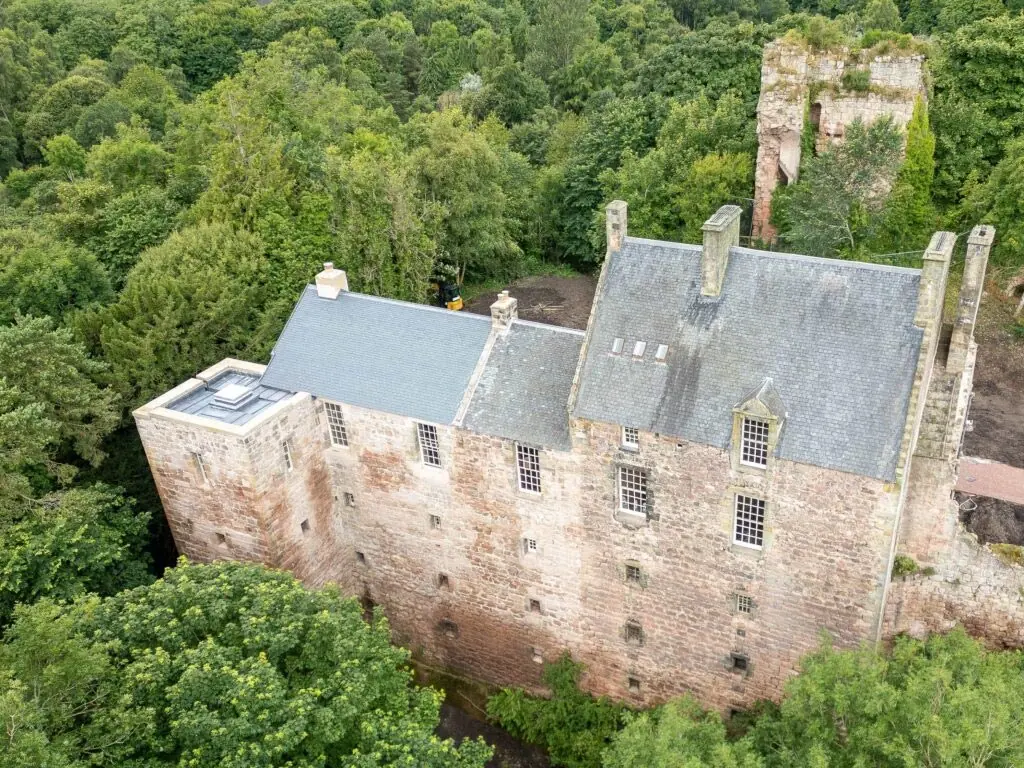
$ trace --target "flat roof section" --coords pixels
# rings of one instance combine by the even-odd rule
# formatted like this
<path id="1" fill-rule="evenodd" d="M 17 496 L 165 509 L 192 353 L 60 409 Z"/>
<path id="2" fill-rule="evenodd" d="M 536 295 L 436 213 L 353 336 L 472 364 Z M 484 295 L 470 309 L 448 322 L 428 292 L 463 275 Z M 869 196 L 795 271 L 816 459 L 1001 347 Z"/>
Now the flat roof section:
<path id="1" fill-rule="evenodd" d="M 291 392 L 261 384 L 259 375 L 229 369 L 215 377 L 203 387 L 198 388 L 165 406 L 170 410 L 213 419 L 226 424 L 243 425 L 272 405 L 290 396 Z"/>

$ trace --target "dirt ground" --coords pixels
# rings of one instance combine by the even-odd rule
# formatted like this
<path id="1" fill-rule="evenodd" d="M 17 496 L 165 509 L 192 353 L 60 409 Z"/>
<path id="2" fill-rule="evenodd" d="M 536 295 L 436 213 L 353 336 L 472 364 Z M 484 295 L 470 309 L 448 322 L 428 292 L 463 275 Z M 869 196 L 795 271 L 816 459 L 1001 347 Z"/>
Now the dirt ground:
<path id="1" fill-rule="evenodd" d="M 997 279 L 989 281 L 983 300 L 975 333 L 979 348 L 974 380 L 974 393 L 969 415 L 974 427 L 965 436 L 963 453 L 1024 468 L 1024 340 L 1015 339 L 1008 330 L 1015 304 L 1001 293 Z"/>
<path id="2" fill-rule="evenodd" d="M 462 710 L 447 702 L 442 705 L 440 723 L 437 730 L 438 735 L 444 738 L 453 738 L 457 743 L 466 738 L 474 739 L 481 735 L 486 742 L 494 747 L 494 757 L 487 763 L 488 768 L 549 768 L 550 764 L 542 750 L 522 743 L 512 737 L 504 730 L 472 717 Z"/>
<path id="3" fill-rule="evenodd" d="M 956 497 L 961 506 L 960 518 L 965 527 L 976 535 L 982 543 L 1004 543 L 1024 546 L 1024 506 L 1014 504 L 994 499 L 958 493 Z"/>
<path id="4" fill-rule="evenodd" d="M 586 329 L 597 281 L 595 277 L 581 275 L 572 277 L 554 276 L 534 276 L 521 279 L 505 287 L 518 301 L 518 314 L 521 319 L 566 327 Z M 478 297 L 467 304 L 466 311 L 486 315 L 490 313 L 490 306 L 496 298 L 496 294 L 486 294 Z"/>

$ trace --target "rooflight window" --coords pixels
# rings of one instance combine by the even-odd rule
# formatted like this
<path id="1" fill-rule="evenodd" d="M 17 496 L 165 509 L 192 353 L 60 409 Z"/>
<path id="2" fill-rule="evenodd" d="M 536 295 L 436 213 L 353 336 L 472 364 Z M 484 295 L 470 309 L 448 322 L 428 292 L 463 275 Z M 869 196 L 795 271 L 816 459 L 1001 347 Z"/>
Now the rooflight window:
<path id="1" fill-rule="evenodd" d="M 666 360 L 668 351 L 668 345 L 664 344 L 660 344 L 657 349 L 655 357 L 656 361 L 660 362 L 664 362 Z"/>
<path id="2" fill-rule="evenodd" d="M 623 349 L 624 341 L 622 338 L 617 337 L 613 339 L 612 350 L 612 354 L 621 354 Z"/>
<path id="3" fill-rule="evenodd" d="M 634 346 L 633 351 L 633 356 L 637 358 L 641 358 L 644 356 L 647 344 L 643 341 L 637 341 Z"/>

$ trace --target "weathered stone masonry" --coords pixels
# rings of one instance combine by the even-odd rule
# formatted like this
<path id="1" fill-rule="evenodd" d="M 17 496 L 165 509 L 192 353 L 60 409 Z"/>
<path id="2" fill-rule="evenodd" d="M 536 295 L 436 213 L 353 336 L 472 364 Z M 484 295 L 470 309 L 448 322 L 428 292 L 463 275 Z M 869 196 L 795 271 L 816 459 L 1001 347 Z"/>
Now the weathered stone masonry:
<path id="1" fill-rule="evenodd" d="M 752 235 L 766 241 L 774 239 L 775 231 L 770 223 L 772 195 L 777 185 L 793 183 L 798 179 L 805 122 L 810 120 L 817 152 L 843 139 L 847 126 L 857 118 L 868 124 L 882 116 L 891 116 L 896 126 L 903 129 L 911 119 L 916 100 L 927 98 L 923 69 L 924 57 L 920 55 L 884 56 L 869 57 L 867 53 L 853 54 L 845 49 L 834 52 L 814 52 L 805 47 L 777 41 L 764 46 L 761 90 L 757 113 L 758 153 L 756 165 Z M 867 86 L 857 91 L 844 88 L 844 75 L 858 72 L 867 76 Z"/>
<path id="2" fill-rule="evenodd" d="M 954 238 L 936 236 L 930 271 L 901 270 L 736 249 L 738 209 L 726 208 L 709 221 L 704 248 L 627 238 L 625 203 L 609 207 L 609 250 L 587 334 L 518 321 L 513 297 L 499 296 L 491 320 L 351 294 L 332 266 L 304 294 L 267 367 L 228 359 L 136 411 L 136 419 L 178 549 L 195 560 L 246 559 L 292 570 L 310 586 L 336 581 L 346 592 L 383 606 L 397 638 L 427 661 L 493 683 L 539 687 L 541 662 L 567 649 L 589 666 L 585 686 L 645 706 L 688 690 L 717 708 L 742 708 L 761 697 L 774 697 L 824 629 L 846 648 L 902 628 L 934 625 L 936 590 L 926 581 L 896 584 L 886 598 L 892 559 L 897 550 L 949 558 L 950 545 L 928 532 L 948 524 L 949 473 L 938 476 L 922 456 L 934 446 L 939 392 L 955 392 L 955 414 L 965 407 L 974 352 L 970 323 L 959 321 L 950 352 L 932 366 L 941 341 L 941 293 Z M 847 359 L 854 382 L 828 384 L 832 371 L 787 371 L 790 352 L 770 350 L 774 308 L 758 291 L 800 280 L 798 295 L 821 289 L 822 319 L 782 312 L 773 322 L 807 339 L 822 339 L 822 323 L 835 322 L 838 335 L 893 322 L 890 344 L 864 340 L 858 353 L 892 361 L 903 405 L 862 406 L 886 421 L 884 459 L 849 453 L 845 446 L 881 438 L 852 424 L 849 438 L 806 455 L 845 410 L 801 382 L 819 380 L 861 399 L 887 374 Z M 761 548 L 736 543 L 736 495 L 765 500 Z M 737 440 L 746 413 L 768 425 L 766 466 L 743 465 Z M 621 467 L 643 470 L 647 494 L 641 513 L 625 511 L 618 479 Z M 537 450 L 541 493 L 521 490 L 522 449 Z M 424 463 L 416 423 L 435 427 L 440 467 Z M 752 339 L 735 335 L 749 301 L 760 302 Z M 342 408 L 345 446 L 329 430 L 328 402 Z M 895 309 L 859 290 L 867 284 L 911 303 Z M 973 233 L 970 246 L 983 274 L 989 239 Z M 701 407 L 709 381 L 726 406 Z M 954 387 L 946 380 L 963 346 L 966 355 Z M 1007 606 L 995 597 L 985 609 L 989 620 Z M 623 426 L 636 429 L 637 446 L 624 445 Z M 965 279 L 964 318 L 976 283 Z M 280 384 L 297 375 L 312 391 Z M 947 430 L 962 430 L 963 416 L 947 419 Z M 826 349 L 815 358 L 845 365 Z M 633 388 L 616 401 L 620 378 Z M 650 299 L 632 310 L 633 293 Z"/>

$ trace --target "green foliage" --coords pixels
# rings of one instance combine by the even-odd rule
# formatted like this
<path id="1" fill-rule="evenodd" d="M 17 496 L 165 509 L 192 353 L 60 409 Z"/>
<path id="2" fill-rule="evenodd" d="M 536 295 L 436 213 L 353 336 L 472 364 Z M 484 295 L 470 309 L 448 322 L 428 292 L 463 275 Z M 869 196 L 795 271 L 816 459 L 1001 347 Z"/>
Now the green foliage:
<path id="1" fill-rule="evenodd" d="M 750 748 L 747 742 L 731 743 L 726 739 L 726 730 L 718 714 L 703 710 L 691 697 L 682 697 L 649 711 L 625 717 L 626 726 L 612 738 L 612 745 L 604 752 L 603 768 L 761 768 L 765 763 Z"/>
<path id="2" fill-rule="evenodd" d="M 863 18 L 865 27 L 872 30 L 887 31 L 898 31 L 902 23 L 899 8 L 895 0 L 869 0 L 865 7 Z"/>
<path id="3" fill-rule="evenodd" d="M 284 318 L 268 314 L 267 261 L 263 242 L 256 236 L 220 223 L 187 228 L 170 236 L 164 243 L 145 252 L 130 273 L 116 303 L 85 314 L 75 321 L 81 333 L 110 365 L 114 380 L 130 407 L 136 407 L 198 371 L 228 356 L 261 357 Z"/>
<path id="4" fill-rule="evenodd" d="M 892 578 L 899 578 L 904 576 L 913 575 L 919 572 L 920 567 L 916 561 L 911 557 L 904 555 L 898 555 L 894 558 L 892 570 Z"/>
<path id="5" fill-rule="evenodd" d="M 867 92 L 870 87 L 870 79 L 871 75 L 870 70 L 862 69 L 847 69 L 843 74 L 841 81 L 842 88 L 847 91 L 856 92 Z"/>
<path id="6" fill-rule="evenodd" d="M 935 172 L 934 152 L 935 148 L 935 138 L 929 127 L 927 110 L 923 101 L 919 99 L 907 128 L 905 156 L 886 206 L 880 248 L 889 252 L 903 252 L 925 248 L 935 227 L 937 216 L 932 200 L 932 189 Z"/>
<path id="7" fill-rule="evenodd" d="M 504 689 L 489 699 L 487 706 L 488 715 L 514 736 L 546 748 L 553 765 L 574 768 L 599 768 L 602 752 L 620 726 L 623 707 L 603 697 L 596 699 L 580 690 L 578 684 L 583 668 L 566 653 L 557 662 L 544 665 L 543 682 L 552 690 L 550 699 L 530 696 L 520 689 Z"/>
<path id="8" fill-rule="evenodd" d="M 162 580 L 103 600 L 91 599 L 63 609 L 48 601 L 20 610 L 0 655 L 0 676 L 14 682 L 1 704 L 14 710 L 30 732 L 46 739 L 22 739 L 21 752 L 98 766 L 224 766 L 403 766 L 429 768 L 481 768 L 491 753 L 480 741 L 455 745 L 434 735 L 441 696 L 436 690 L 412 687 L 406 651 L 390 646 L 387 622 L 380 616 L 365 624 L 359 604 L 332 588 L 309 592 L 290 575 L 238 563 L 197 566 L 182 563 Z"/>
<path id="9" fill-rule="evenodd" d="M 990 549 L 1000 560 L 1009 565 L 1024 566 L 1024 547 L 1003 543 L 989 545 Z"/>
<path id="10" fill-rule="evenodd" d="M 118 402 L 114 393 L 99 386 L 96 381 L 107 374 L 107 365 L 89 358 L 84 348 L 73 340 L 68 329 L 55 329 L 52 320 L 45 318 L 21 318 L 11 325 L 0 326 L 0 436 L 0 504 L 30 503 L 34 483 L 45 485 L 50 477 L 65 482 L 73 477 L 75 469 L 67 460 L 73 456 L 95 465 L 103 459 L 102 440 L 116 426 L 119 417 Z"/>
<path id="11" fill-rule="evenodd" d="M 132 502 L 109 487 L 97 485 L 47 495 L 28 506 L 19 505 L 20 516 L 11 520 L 14 509 L 0 509 L 0 629 L 10 623 L 16 603 L 31 603 L 43 597 L 68 602 L 91 592 L 107 595 L 145 583 L 149 578 L 145 559 L 136 554 L 144 549 L 147 536 L 148 515 L 135 511 Z"/>
<path id="12" fill-rule="evenodd" d="M 807 163 L 798 182 L 787 188 L 785 204 L 772 216 L 779 219 L 781 239 L 796 252 L 820 256 L 853 258 L 866 256 L 866 247 L 878 236 L 883 223 L 888 192 L 892 187 L 901 149 L 901 137 L 890 120 L 880 119 L 867 126 L 856 120 L 848 126 L 844 143 L 829 148 Z"/>
<path id="13" fill-rule="evenodd" d="M 96 257 L 87 250 L 59 239 L 43 231 L 25 228 L 0 230 L 0 323 L 11 323 L 18 314 L 60 319 L 72 311 L 92 307 L 110 300 L 113 294 L 106 270 Z"/>
<path id="14" fill-rule="evenodd" d="M 996 265 L 1018 269 L 1024 264 L 1024 137 L 1012 141 L 1007 145 L 1006 154 L 983 184 L 966 185 L 966 197 L 961 215 L 965 223 L 981 221 L 995 226 L 998 235 L 992 254 L 992 261 Z"/>
<path id="15" fill-rule="evenodd" d="M 1020 740 L 1020 724 L 1024 715 L 1024 700 L 1018 695 L 1024 678 L 1021 653 L 990 653 L 959 629 L 945 636 L 935 635 L 924 642 L 905 637 L 897 638 L 889 658 L 868 649 L 840 652 L 826 644 L 801 662 L 801 675 L 789 679 L 781 705 L 762 716 L 747 737 L 769 766 L 819 765 L 840 768 L 870 765 L 886 766 L 925 765 L 960 766 L 982 765 L 997 768 L 1019 765 L 1024 758 L 1024 742 Z"/>

